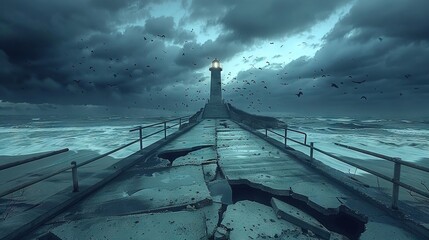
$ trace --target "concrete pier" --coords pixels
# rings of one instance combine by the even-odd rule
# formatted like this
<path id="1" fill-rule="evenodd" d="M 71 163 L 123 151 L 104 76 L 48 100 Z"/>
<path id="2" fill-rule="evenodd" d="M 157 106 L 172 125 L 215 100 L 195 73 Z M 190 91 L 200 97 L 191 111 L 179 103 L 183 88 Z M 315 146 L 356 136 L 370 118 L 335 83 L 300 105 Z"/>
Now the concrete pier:
<path id="1" fill-rule="evenodd" d="M 179 135 L 173 140 L 161 144 L 149 154 L 135 161 L 131 166 L 81 200 L 72 205 L 34 231 L 26 233 L 27 239 L 139 239 L 216 239 L 262 239 L 267 238 L 290 239 L 387 239 L 422 239 L 422 235 L 417 235 L 405 226 L 401 220 L 392 216 L 344 186 L 339 182 L 327 177 L 297 157 L 290 154 L 288 149 L 281 149 L 230 120 L 226 119 L 206 119 Z"/>

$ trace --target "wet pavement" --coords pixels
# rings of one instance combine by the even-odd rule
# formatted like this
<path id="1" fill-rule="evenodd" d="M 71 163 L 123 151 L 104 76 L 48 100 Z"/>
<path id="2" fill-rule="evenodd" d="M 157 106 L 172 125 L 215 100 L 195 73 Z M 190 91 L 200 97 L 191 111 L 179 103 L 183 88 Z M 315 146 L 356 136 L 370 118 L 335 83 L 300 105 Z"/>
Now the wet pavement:
<path id="1" fill-rule="evenodd" d="M 341 186 L 313 170 L 290 155 L 242 128 L 232 121 L 217 119 L 206 119 L 173 141 L 164 146 L 151 156 L 142 160 L 109 183 L 56 217 L 34 232 L 28 239 L 36 239 L 42 236 L 64 239 L 238 239 L 341 239 L 345 236 L 354 239 L 385 239 L 388 235 L 395 239 L 421 239 L 402 227 L 400 222 Z M 361 222 L 364 227 L 362 234 L 347 233 L 347 229 L 342 229 L 341 233 L 331 227 L 333 221 L 343 215 L 355 222 Z M 234 190 L 236 185 L 244 185 L 248 187 L 242 192 Z"/>

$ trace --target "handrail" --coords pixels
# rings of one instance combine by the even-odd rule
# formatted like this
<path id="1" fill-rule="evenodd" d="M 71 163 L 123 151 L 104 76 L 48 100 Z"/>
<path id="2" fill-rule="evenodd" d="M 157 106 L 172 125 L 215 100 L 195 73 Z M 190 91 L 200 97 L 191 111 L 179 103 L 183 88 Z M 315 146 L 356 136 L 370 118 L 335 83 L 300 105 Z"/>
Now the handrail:
<path id="1" fill-rule="evenodd" d="M 342 144 L 338 143 L 334 143 L 335 145 L 343 147 L 349 149 L 359 152 L 376 157 L 393 162 L 397 162 L 397 158 L 395 158 L 381 154 L 375 153 L 367 150 L 361 149 L 347 145 Z"/>
<path id="2" fill-rule="evenodd" d="M 307 134 L 305 132 L 297 130 L 291 129 L 286 127 L 287 130 L 290 131 L 302 134 L 304 135 L 304 145 L 308 144 L 307 143 Z"/>
<path id="3" fill-rule="evenodd" d="M 16 186 L 1 192 L 0 193 L 0 198 L 14 192 L 42 181 L 46 179 L 57 175 L 71 169 L 72 171 L 73 192 L 79 191 L 77 172 L 78 167 L 81 167 L 100 159 L 125 148 L 140 141 L 140 147 L 142 150 L 142 140 L 148 137 L 164 131 L 164 137 L 166 140 L 167 134 L 167 129 L 172 128 L 178 125 L 182 126 L 182 119 L 192 117 L 190 116 L 181 117 L 169 120 L 166 120 L 162 122 L 148 125 L 143 127 L 139 126 L 138 128 L 132 129 L 128 132 L 139 130 L 139 139 L 133 141 L 112 150 L 108 152 L 92 158 L 86 161 L 82 162 L 78 164 L 75 161 L 71 162 L 71 166 L 67 166 L 45 175 L 27 182 L 22 183 Z M 57 154 L 70 150 L 66 148 L 56 151 L 41 155 L 41 156 L 34 157 L 9 164 L 0 165 L 0 170 L 13 167 L 19 165 Z M 164 128 L 156 132 L 143 137 L 142 134 L 142 129 L 158 125 L 164 124 Z M 171 122 L 179 119 L 179 123 L 174 124 L 169 126 L 166 125 L 167 122 Z"/>
<path id="4" fill-rule="evenodd" d="M 138 142 L 140 140 L 138 139 L 119 147 L 115 149 L 101 155 L 90 159 L 81 163 L 77 164 L 76 167 L 79 167 L 84 166 L 90 163 L 107 156 L 118 151 L 127 147 L 133 144 Z"/>
<path id="5" fill-rule="evenodd" d="M 138 126 L 129 130 L 129 132 L 133 132 L 138 130 L 139 132 L 140 150 L 143 149 L 143 142 L 142 140 L 157 134 L 161 132 L 164 132 L 164 139 L 166 139 L 167 135 L 167 129 L 169 129 L 179 125 L 181 128 L 182 124 L 182 119 L 184 119 L 188 118 L 188 122 L 193 115 L 189 115 L 181 117 L 180 117 L 168 120 L 166 120 L 152 124 L 143 126 Z M 157 126 L 162 124 L 163 126 L 164 127 L 160 130 L 154 132 L 145 136 L 142 135 L 142 130 L 148 128 Z M 179 120 L 179 123 L 174 124 L 169 126 L 167 126 L 167 123 L 174 121 L 177 121 L 175 120 Z"/>
<path id="6" fill-rule="evenodd" d="M 412 168 L 427 172 L 429 172 L 428 168 L 404 161 L 399 158 L 395 158 L 354 147 L 337 143 L 333 144 L 352 150 L 393 162 L 394 162 L 394 175 L 392 179 L 382 174 L 362 166 L 341 158 L 317 148 L 314 147 L 313 143 L 311 143 L 310 148 L 310 158 L 313 159 L 312 155 L 312 150 L 315 150 L 335 159 L 343 162 L 362 170 L 393 183 L 392 196 L 392 203 L 391 207 L 394 209 L 398 209 L 399 186 L 419 194 L 425 197 L 429 198 L 429 193 L 423 191 L 400 181 L 401 165 L 406 165 Z"/>
<path id="7" fill-rule="evenodd" d="M 315 147 L 313 147 L 313 149 L 326 155 L 339 161 L 343 162 L 352 166 L 360 169 L 372 174 L 381 178 L 388 181 L 392 182 L 393 180 L 393 178 L 391 178 L 383 174 L 377 172 L 368 168 L 361 166 L 355 163 L 339 157 Z"/>
<path id="8" fill-rule="evenodd" d="M 174 121 L 179 120 L 184 118 L 188 118 L 192 116 L 193 115 L 189 115 L 181 117 L 180 117 L 173 119 L 162 121 L 152 124 L 143 126 L 142 128 L 142 126 L 138 126 L 128 131 L 131 132 L 136 131 L 140 129 L 143 129 L 159 125 L 163 124 L 165 121 L 165 123 Z"/>
<path id="9" fill-rule="evenodd" d="M 27 163 L 42 159 L 52 156 L 69 151 L 69 149 L 67 148 L 63 148 L 65 149 L 62 149 L 54 151 L 44 154 L 17 161 L 1 165 L 0 166 L 0 170 L 2 170 L 10 168 Z"/>
<path id="10" fill-rule="evenodd" d="M 284 129 L 284 135 L 282 135 L 267 128 L 265 128 L 265 136 L 268 137 L 268 132 L 270 132 L 276 135 L 282 137 L 285 141 L 284 140 L 285 147 L 287 144 L 287 140 L 290 140 L 298 144 L 305 145 L 303 146 L 308 146 L 307 143 L 307 134 L 304 132 L 298 130 L 292 129 L 291 129 L 286 126 Z M 287 131 L 290 131 L 302 134 L 304 135 L 304 142 L 302 143 L 298 141 L 291 138 L 287 137 Z"/>
<path id="11" fill-rule="evenodd" d="M 0 192 L 0 197 L 2 197 L 19 190 L 34 184 L 44 180 L 51 177 L 59 174 L 68 170 L 72 168 L 72 166 L 68 166 L 60 169 L 49 174 L 45 175 L 41 177 L 28 182 L 23 183 L 16 186 L 7 190 Z"/>
<path id="12" fill-rule="evenodd" d="M 414 169 L 420 170 L 425 172 L 429 172 L 429 168 L 424 166 L 417 165 L 417 164 L 405 161 L 399 158 L 392 157 L 355 147 L 343 144 L 337 143 L 333 143 L 336 145 L 342 147 L 365 154 L 383 159 L 394 163 L 394 172 L 393 177 L 390 177 L 366 167 L 360 165 L 346 159 L 342 158 L 318 148 L 314 147 L 314 142 L 311 142 L 309 146 L 306 143 L 307 138 L 307 134 L 304 132 L 286 127 L 284 130 L 284 135 L 271 130 L 265 127 L 265 136 L 268 137 L 268 132 L 272 133 L 283 138 L 284 140 L 284 146 L 287 147 L 287 140 L 289 140 L 299 144 L 310 148 L 310 158 L 311 162 L 314 158 L 313 156 L 314 150 L 326 155 L 334 159 L 352 166 L 388 181 L 393 183 L 392 196 L 392 202 L 391 207 L 394 209 L 398 209 L 399 187 L 402 187 L 409 190 L 428 198 L 429 198 L 429 193 L 423 191 L 419 189 L 407 184 L 400 181 L 401 165 L 404 165 Z M 300 133 L 305 136 L 304 143 L 302 143 L 294 139 L 287 137 L 287 132 L 289 131 Z"/>
<path id="13" fill-rule="evenodd" d="M 362 149 L 346 145 L 338 143 L 333 143 L 336 145 L 349 149 L 359 152 L 369 155 L 377 157 L 393 162 L 398 162 L 406 166 L 417 169 L 422 171 L 429 172 L 429 168 L 410 162 L 404 161 L 398 158 L 391 157 L 376 153 Z"/>
<path id="14" fill-rule="evenodd" d="M 139 141 L 139 139 L 132 141 L 132 142 L 117 148 L 113 150 L 99 156 L 98 156 L 86 161 L 79 164 L 72 164 L 72 166 L 67 166 L 55 171 L 48 174 L 35 179 L 18 185 L 14 187 L 4 191 L 0 192 L 0 197 L 2 197 L 9 194 L 24 188 L 32 185 L 39 182 L 64 172 L 68 170 L 86 165 L 99 159 L 118 151 L 135 143 Z"/>

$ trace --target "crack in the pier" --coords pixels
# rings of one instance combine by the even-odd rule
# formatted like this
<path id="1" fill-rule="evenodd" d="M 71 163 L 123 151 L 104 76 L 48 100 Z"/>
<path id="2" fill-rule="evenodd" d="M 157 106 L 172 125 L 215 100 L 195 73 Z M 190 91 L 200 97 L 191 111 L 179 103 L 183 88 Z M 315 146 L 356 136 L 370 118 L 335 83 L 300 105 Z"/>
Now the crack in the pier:
<path id="1" fill-rule="evenodd" d="M 213 147 L 213 145 L 203 145 L 199 146 L 196 146 L 189 148 L 178 149 L 168 150 L 162 152 L 158 154 L 158 157 L 161 158 L 166 159 L 170 162 L 169 166 L 171 166 L 174 160 L 178 159 L 177 158 L 185 156 L 190 153 L 201 149 L 206 148 Z"/>
<path id="2" fill-rule="evenodd" d="M 337 213 L 333 214 L 325 215 L 310 206 L 307 202 L 294 198 L 293 194 L 287 195 L 277 195 L 265 190 L 253 187 L 246 184 L 231 184 L 233 201 L 235 203 L 244 200 L 250 200 L 271 207 L 271 198 L 276 198 L 303 211 L 316 219 L 321 223 L 329 230 L 345 236 L 352 240 L 359 239 L 360 235 L 365 231 L 365 225 L 367 221 L 357 217 L 352 211 L 343 205 L 340 206 Z"/>

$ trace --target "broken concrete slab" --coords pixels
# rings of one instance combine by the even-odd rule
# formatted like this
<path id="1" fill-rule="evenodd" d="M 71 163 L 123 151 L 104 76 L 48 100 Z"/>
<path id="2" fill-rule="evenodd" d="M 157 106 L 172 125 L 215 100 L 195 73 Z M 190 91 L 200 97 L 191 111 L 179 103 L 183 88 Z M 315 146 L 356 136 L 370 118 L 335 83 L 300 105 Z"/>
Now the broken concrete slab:
<path id="1" fill-rule="evenodd" d="M 212 198 L 214 202 L 216 202 L 229 205 L 233 203 L 232 200 L 232 191 L 231 187 L 226 179 L 218 179 L 207 183 L 207 186 L 210 192 Z"/>
<path id="2" fill-rule="evenodd" d="M 218 167 L 217 163 L 210 163 L 212 164 L 208 164 L 202 165 L 205 181 L 208 182 L 215 180 L 217 175 Z"/>
<path id="3" fill-rule="evenodd" d="M 330 180 L 314 171 L 310 167 L 298 161 L 291 156 L 273 146 L 262 139 L 254 136 L 251 132 L 246 131 L 240 128 L 236 123 L 228 122 L 229 128 L 217 133 L 218 143 L 219 165 L 228 180 L 233 184 L 251 184 L 251 186 L 266 190 L 274 194 L 283 193 L 287 195 L 293 193 L 293 197 L 306 202 L 315 209 L 325 214 L 332 214 L 338 212 L 342 204 L 336 198 L 349 197 L 348 192 L 337 184 L 333 184 Z"/>
<path id="4" fill-rule="evenodd" d="M 361 235 L 360 239 L 364 240 L 369 239 L 385 239 L 406 240 L 412 240 L 423 239 L 420 237 L 418 237 L 406 230 L 400 225 L 396 222 L 392 221 L 392 219 L 386 216 L 382 217 L 378 217 L 376 222 L 371 219 L 366 225 L 366 230 Z"/>
<path id="5" fill-rule="evenodd" d="M 329 239 L 331 235 L 330 231 L 325 228 L 320 222 L 310 215 L 293 206 L 274 198 L 271 199 L 271 204 L 276 214 L 283 219 L 296 225 L 304 229 L 309 230 L 316 234 L 324 239 Z"/>
<path id="6" fill-rule="evenodd" d="M 231 240 L 252 239 L 272 238 L 287 239 L 319 239 L 316 237 L 310 236 L 302 232 L 301 228 L 289 222 L 282 219 L 278 219 L 273 209 L 270 207 L 254 202 L 245 200 L 247 201 L 241 201 L 229 206 L 224 214 L 221 224 L 227 231 Z"/>
<path id="7" fill-rule="evenodd" d="M 197 209 L 194 211 L 204 213 L 206 223 L 207 231 L 207 238 L 211 238 L 214 234 L 218 225 L 220 216 L 219 217 L 219 212 L 220 212 L 222 208 L 222 204 L 214 202 L 213 203 L 209 205 L 199 209 Z"/>
<path id="8" fill-rule="evenodd" d="M 70 209 L 63 214 L 65 220 L 74 220 L 81 219 L 93 216 L 104 216 L 121 215 L 141 213 L 171 209 L 177 209 L 184 208 L 189 205 L 199 208 L 210 204 L 212 200 L 208 189 L 205 183 L 201 166 L 187 165 L 185 166 L 146 170 L 135 169 L 125 172 L 122 176 Z"/>
<path id="9" fill-rule="evenodd" d="M 216 140 L 215 135 L 216 137 L 215 124 L 216 124 L 215 120 L 208 119 L 204 120 L 194 127 L 193 131 L 188 132 L 182 135 L 173 142 L 171 142 L 163 147 L 160 151 L 188 148 L 196 146 L 207 145 L 215 145 Z"/>
<path id="10" fill-rule="evenodd" d="M 197 239 L 195 240 L 205 239 L 207 234 L 206 231 L 205 218 L 203 213 L 182 211 L 177 212 L 173 212 L 149 214 L 142 214 L 127 216 L 121 216 L 86 219 L 82 220 L 67 222 L 49 231 L 61 240 L 84 239 Z"/>
<path id="11" fill-rule="evenodd" d="M 216 150 L 215 150 L 213 145 L 208 145 L 206 146 L 200 146 L 204 148 L 202 148 L 197 150 L 191 151 L 185 155 L 177 158 L 175 159 L 174 160 L 172 165 L 175 166 L 189 164 L 199 164 L 212 160 L 217 160 L 217 155 Z M 175 149 L 173 150 L 169 150 L 172 151 L 179 151 L 182 149 Z"/>

